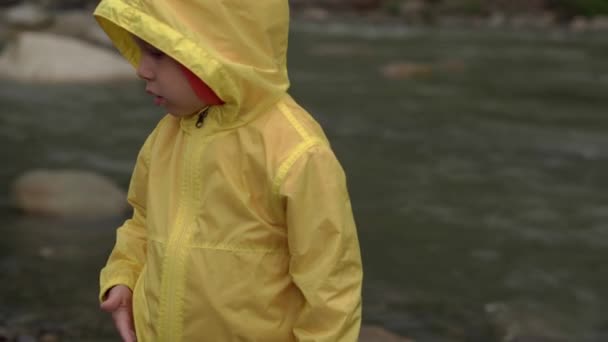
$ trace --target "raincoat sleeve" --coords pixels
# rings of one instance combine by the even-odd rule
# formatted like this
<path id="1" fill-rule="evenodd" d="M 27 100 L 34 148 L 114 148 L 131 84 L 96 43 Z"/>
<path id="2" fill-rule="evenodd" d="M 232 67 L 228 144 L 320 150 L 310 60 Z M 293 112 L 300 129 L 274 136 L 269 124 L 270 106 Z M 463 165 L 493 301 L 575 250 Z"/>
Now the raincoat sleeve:
<path id="1" fill-rule="evenodd" d="M 332 151 L 326 146 L 318 146 L 304 153 L 292 166 L 283 183 L 282 190 L 286 200 L 286 211 L 289 249 L 291 258 L 289 269 L 293 280 L 304 296 L 305 302 L 299 314 L 293 331 L 297 341 L 355 342 L 358 338 L 361 320 L 361 302 L 362 268 L 359 244 L 343 170 Z"/>
<path id="2" fill-rule="evenodd" d="M 102 302 L 106 293 L 111 287 L 119 284 L 128 286 L 133 291 L 136 282 L 144 264 L 146 252 L 146 203 L 150 149 L 156 133 L 156 129 L 147 139 L 139 153 L 131 179 L 127 199 L 133 210 L 133 216 L 124 222 L 122 226 L 117 229 L 116 242 L 107 262 L 100 275 L 100 289 L 99 298 Z"/>

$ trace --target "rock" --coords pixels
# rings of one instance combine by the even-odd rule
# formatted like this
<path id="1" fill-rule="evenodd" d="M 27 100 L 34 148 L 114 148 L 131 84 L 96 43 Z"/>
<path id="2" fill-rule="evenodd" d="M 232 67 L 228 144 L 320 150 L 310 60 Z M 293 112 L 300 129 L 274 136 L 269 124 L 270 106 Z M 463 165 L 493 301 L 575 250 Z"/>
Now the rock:
<path id="1" fill-rule="evenodd" d="M 95 6 L 99 1 L 97 0 L 36 0 L 44 6 L 55 10 L 65 10 L 76 9 L 91 8 Z"/>
<path id="2" fill-rule="evenodd" d="M 517 29 L 546 29 L 550 27 L 555 24 L 555 15 L 546 11 L 545 13 L 523 14 L 516 15 L 510 19 L 510 27 Z"/>
<path id="3" fill-rule="evenodd" d="M 460 60 L 449 60 L 442 62 L 437 65 L 437 68 L 442 71 L 452 73 L 460 73 L 465 71 L 466 67 L 466 65 L 464 61 Z"/>
<path id="4" fill-rule="evenodd" d="M 369 55 L 373 53 L 369 48 L 365 46 L 360 46 L 351 44 L 341 43 L 332 43 L 330 44 L 320 44 L 312 47 L 309 53 L 315 56 L 347 57 L 360 56 L 365 55 Z"/>
<path id="5" fill-rule="evenodd" d="M 96 22 L 90 11 L 73 10 L 71 11 L 64 11 L 57 14 L 53 25 L 46 30 L 46 32 L 58 35 L 74 37 L 94 44 L 106 47 L 112 47 L 113 45 L 109 38 Z"/>
<path id="6" fill-rule="evenodd" d="M 502 12 L 493 12 L 488 19 L 488 26 L 492 28 L 499 28 L 504 27 L 507 21 L 506 15 Z"/>
<path id="7" fill-rule="evenodd" d="M 598 31 L 608 31 L 608 16 L 597 16 L 591 20 L 590 25 L 589 25 L 591 30 Z"/>
<path id="8" fill-rule="evenodd" d="M 306 20 L 319 21 L 324 21 L 328 19 L 329 17 L 329 13 L 326 9 L 319 7 L 308 7 L 310 8 L 303 9 L 301 13 L 301 17 Z"/>
<path id="9" fill-rule="evenodd" d="M 430 10 L 429 5 L 426 1 L 422 0 L 412 0 L 403 2 L 399 8 L 399 14 L 405 19 L 407 23 L 412 24 L 420 24 L 428 22 L 430 19 Z"/>
<path id="10" fill-rule="evenodd" d="M 21 1 L 19 0 L 0 0 L 0 8 L 10 7 L 15 5 L 19 3 Z"/>
<path id="11" fill-rule="evenodd" d="M 12 341 L 14 338 L 13 334 L 7 327 L 0 325 L 0 341 L 4 342 L 5 341 Z"/>
<path id="12" fill-rule="evenodd" d="M 27 32 L 21 32 L 14 40 L 10 41 L 0 58 L 0 78 L 6 78 L 24 82 L 58 83 L 65 82 L 99 82 L 113 80 L 135 79 L 135 73 L 132 67 L 119 56 L 104 49 L 67 37 L 62 37 L 50 34 Z"/>
<path id="13" fill-rule="evenodd" d="M 359 342 L 414 342 L 414 340 L 400 336 L 399 336 L 388 331 L 383 328 L 375 326 L 362 326 L 359 337 Z"/>
<path id="14" fill-rule="evenodd" d="M 53 20 L 53 16 L 45 11 L 39 6 L 29 3 L 24 3 L 8 9 L 2 16 L 2 21 L 8 25 L 13 27 L 25 29 L 40 29 L 49 26 Z"/>
<path id="15" fill-rule="evenodd" d="M 82 38 L 87 41 L 97 45 L 114 48 L 114 46 L 112 42 L 105 32 L 95 23 L 95 26 L 89 27 L 85 30 L 84 30 Z"/>
<path id="16" fill-rule="evenodd" d="M 13 197 L 16 206 L 28 214 L 37 215 L 69 218 L 96 218 L 122 215 L 127 212 L 126 194 L 107 178 L 91 172 L 71 170 L 52 171 L 48 170 L 34 170 L 26 173 L 18 178 L 13 185 Z"/>
<path id="17" fill-rule="evenodd" d="M 37 342 L 37 339 L 34 337 L 30 335 L 19 335 L 15 340 L 15 342 Z"/>
<path id="18" fill-rule="evenodd" d="M 49 259 L 55 256 L 56 254 L 56 253 L 55 249 L 51 247 L 45 246 L 46 247 L 41 247 L 38 252 L 38 254 L 41 258 L 48 259 Z"/>
<path id="19" fill-rule="evenodd" d="M 541 15 L 540 14 L 537 20 L 536 27 L 542 29 L 548 29 L 556 25 L 557 21 L 557 19 L 556 14 L 548 11 L 544 11 Z"/>
<path id="20" fill-rule="evenodd" d="M 381 7 L 382 3 L 382 0 L 351 0 L 350 2 L 352 7 L 357 10 L 360 11 L 366 11 L 375 10 Z"/>
<path id="21" fill-rule="evenodd" d="M 341 10 L 352 10 L 367 11 L 377 9 L 382 5 L 382 0 L 290 0 L 290 6 L 294 8 L 302 8 L 317 7 L 334 9 Z"/>
<path id="22" fill-rule="evenodd" d="M 578 16 L 580 17 L 575 17 L 570 23 L 570 29 L 575 32 L 580 32 L 587 31 L 589 28 L 589 20 L 583 17 Z"/>
<path id="23" fill-rule="evenodd" d="M 433 72 L 433 66 L 429 64 L 416 63 L 406 62 L 398 62 L 385 65 L 381 70 L 382 74 L 388 79 L 411 79 L 413 78 L 430 76 Z"/>
<path id="24" fill-rule="evenodd" d="M 5 41 L 9 39 L 10 34 L 11 30 L 8 27 L 8 26 L 1 22 L 0 23 L 0 41 Z"/>
<path id="25" fill-rule="evenodd" d="M 41 332 L 38 337 L 38 342 L 58 342 L 61 340 L 58 334 L 53 332 Z"/>
<path id="26" fill-rule="evenodd" d="M 537 336 L 531 335 L 533 336 L 519 336 L 512 339 L 507 342 L 566 342 L 566 340 L 560 339 L 556 339 L 549 337 L 541 336 Z"/>
<path id="27" fill-rule="evenodd" d="M 445 61 L 433 64 L 427 63 L 403 62 L 396 62 L 388 64 L 381 68 L 382 74 L 388 79 L 410 79 L 430 76 L 436 73 L 456 73 L 465 72 L 466 66 L 464 62 L 460 60 L 447 60 Z"/>

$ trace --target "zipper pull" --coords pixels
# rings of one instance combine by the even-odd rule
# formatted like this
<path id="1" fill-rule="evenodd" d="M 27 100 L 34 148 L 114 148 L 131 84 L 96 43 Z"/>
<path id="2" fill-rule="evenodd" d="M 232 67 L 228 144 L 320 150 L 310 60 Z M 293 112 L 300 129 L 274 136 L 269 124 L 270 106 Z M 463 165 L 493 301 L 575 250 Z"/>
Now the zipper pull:
<path id="1" fill-rule="evenodd" d="M 209 106 L 205 108 L 197 115 L 199 116 L 195 125 L 197 128 L 201 128 L 208 113 L 210 107 Z"/>

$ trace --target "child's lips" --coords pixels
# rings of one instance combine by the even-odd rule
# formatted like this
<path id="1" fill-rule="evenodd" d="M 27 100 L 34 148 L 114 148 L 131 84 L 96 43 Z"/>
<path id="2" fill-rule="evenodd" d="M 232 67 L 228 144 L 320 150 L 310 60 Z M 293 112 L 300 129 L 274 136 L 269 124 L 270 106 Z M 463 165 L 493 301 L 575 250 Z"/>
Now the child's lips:
<path id="1" fill-rule="evenodd" d="M 162 105 L 166 104 L 166 99 L 164 97 L 160 96 L 155 96 L 154 100 L 154 104 L 158 106 L 162 106 Z"/>
<path id="2" fill-rule="evenodd" d="M 159 95 L 147 88 L 146 87 L 146 92 L 150 95 L 154 97 L 154 101 L 153 99 L 155 105 L 160 106 L 166 104 L 167 100 L 163 97 Z"/>

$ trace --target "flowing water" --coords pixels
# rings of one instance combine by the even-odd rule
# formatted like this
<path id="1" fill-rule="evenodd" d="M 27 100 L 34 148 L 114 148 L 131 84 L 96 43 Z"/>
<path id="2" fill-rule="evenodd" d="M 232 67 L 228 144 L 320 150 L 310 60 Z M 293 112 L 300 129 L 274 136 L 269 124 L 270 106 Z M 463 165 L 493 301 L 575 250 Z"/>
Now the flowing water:
<path id="1" fill-rule="evenodd" d="M 356 27 L 332 29 L 327 34 L 303 25 L 291 36 L 290 65 L 293 95 L 320 120 L 347 172 L 365 266 L 364 321 L 422 341 L 496 341 L 507 333 L 528 332 L 569 341 L 608 341 L 608 271 L 603 262 L 608 259 L 608 55 L 606 36 L 560 32 L 517 32 L 373 30 Z M 7 189 L 14 178 L 30 168 L 85 168 L 111 177 L 125 188 L 138 148 L 162 114 L 150 102 L 139 83 L 80 86 L 37 86 L 0 82 L 0 183 Z M 0 194 L 0 323 L 60 330 L 67 341 L 114 341 L 110 319 L 97 311 L 97 275 L 114 241 L 114 229 L 123 218 L 86 222 L 27 218 L 9 207 L 8 190 Z M 395 61 L 424 66 L 417 76 L 398 80 L 384 78 L 380 68 Z"/>

